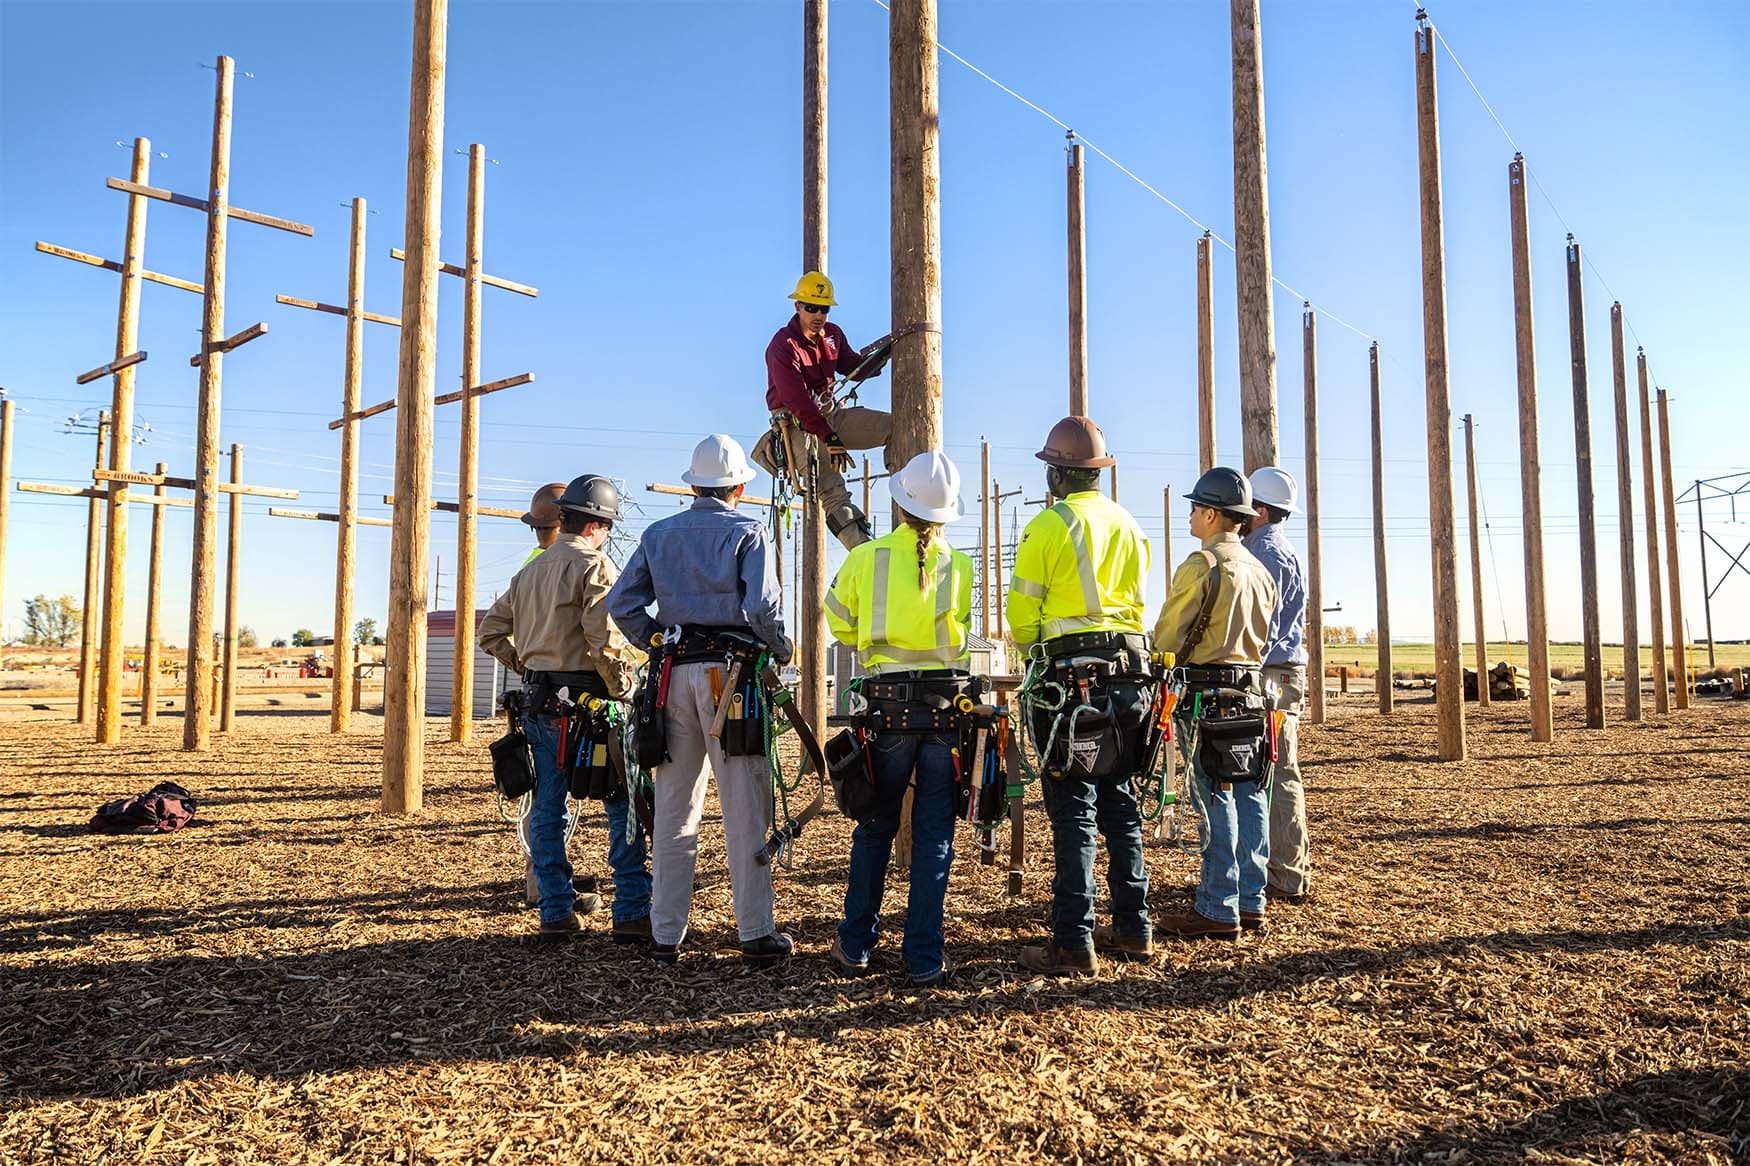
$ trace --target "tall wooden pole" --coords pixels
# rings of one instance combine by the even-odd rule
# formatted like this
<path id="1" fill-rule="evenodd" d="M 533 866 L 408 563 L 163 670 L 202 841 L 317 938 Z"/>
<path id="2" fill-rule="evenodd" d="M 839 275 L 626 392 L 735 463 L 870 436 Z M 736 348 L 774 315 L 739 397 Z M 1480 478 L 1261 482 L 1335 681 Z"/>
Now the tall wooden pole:
<path id="1" fill-rule="evenodd" d="M 1473 419 L 1469 413 L 1463 419 L 1465 434 L 1466 468 L 1474 629 L 1477 684 L 1477 700 L 1479 707 L 1489 707 L 1490 701 L 1487 649 L 1487 632 L 1485 620 L 1482 577 L 1478 487 L 1477 482 Z"/>
<path id="2" fill-rule="evenodd" d="M 393 813 L 415 813 L 423 806 L 424 674 L 426 643 L 427 559 L 431 502 L 433 410 L 442 163 L 447 0 L 415 0 L 408 150 L 405 246 L 397 400 L 396 461 L 387 642 L 382 810 Z M 472 645 L 457 644 L 457 652 L 472 651 Z"/>
<path id="3" fill-rule="evenodd" d="M 1307 526 L 1307 600 L 1304 633 L 1307 654 L 1308 710 L 1309 723 L 1322 724 L 1325 718 L 1322 575 L 1322 557 L 1320 535 L 1320 499 L 1316 315 L 1308 303 L 1303 308 L 1304 439 L 1305 443 L 1304 495 Z"/>
<path id="4" fill-rule="evenodd" d="M 1446 298 L 1435 52 L 1431 24 L 1419 13 L 1415 35 L 1421 205 L 1427 450 L 1429 477 L 1438 727 L 1438 755 L 1441 760 L 1463 760 L 1466 752 L 1453 503 Z"/>
<path id="5" fill-rule="evenodd" d="M 1670 709 L 1667 668 L 1665 655 L 1664 608 L 1658 527 L 1658 505 L 1648 370 L 1644 349 L 1637 348 L 1637 364 L 1643 486 L 1643 507 L 1646 523 L 1646 553 L 1648 574 L 1652 667 L 1655 712 L 1668 715 Z"/>
<path id="6" fill-rule="evenodd" d="M 463 342 L 457 525 L 458 544 L 455 595 L 454 650 L 452 656 L 450 741 L 466 742 L 472 736 L 475 609 L 474 601 L 478 498 L 478 398 L 471 390 L 481 383 L 480 329 L 483 259 L 485 150 L 481 143 L 470 144 L 464 270 Z"/>
<path id="7" fill-rule="evenodd" d="M 898 343 L 892 361 L 892 429 L 885 468 L 893 472 L 920 452 L 940 447 L 942 438 L 941 251 L 939 193 L 940 171 L 936 0 L 892 0 L 890 20 L 891 232 L 891 323 L 898 329 L 921 327 Z"/>
<path id="8" fill-rule="evenodd" d="M 1169 482 L 1163 489 L 1163 532 L 1162 561 L 1169 584 L 1175 568 L 1172 552 L 1172 525 L 1173 503 L 1171 486 Z"/>
<path id="9" fill-rule="evenodd" d="M 13 406 L 12 400 L 0 400 L 0 644 L 5 641 L 5 617 L 4 592 L 6 553 L 6 542 L 10 509 L 12 446 L 14 429 Z"/>
<path id="10" fill-rule="evenodd" d="M 108 486 L 105 559 L 104 563 L 102 628 L 96 734 L 98 743 L 113 744 L 120 740 L 120 691 L 124 668 L 124 614 L 126 583 L 125 570 L 128 541 L 128 484 L 112 481 Z M 115 355 L 118 360 L 137 351 L 139 307 L 148 198 L 140 195 L 129 195 L 120 282 Z M 114 373 L 111 414 L 116 439 L 112 444 L 109 469 L 126 472 L 130 467 L 135 366 L 130 365 Z M 145 186 L 149 179 L 150 141 L 144 137 L 134 139 L 131 182 Z"/>
<path id="11" fill-rule="evenodd" d="M 1528 177 L 1523 156 L 1516 153 L 1508 168 L 1515 330 L 1528 658 L 1532 740 L 1544 743 L 1553 739 L 1553 726 L 1542 529 L 1541 486 L 1534 324 L 1527 199 Z"/>
<path id="12" fill-rule="evenodd" d="M 217 73 L 208 194 L 200 379 L 197 418 L 189 622 L 186 644 L 184 750 L 205 750 L 210 744 L 213 686 L 214 577 L 217 545 L 216 514 L 220 408 L 222 384 L 224 325 L 232 109 L 233 61 L 220 55 L 216 67 Z"/>
<path id="13" fill-rule="evenodd" d="M 1611 306 L 1613 373 L 1618 489 L 1618 519 L 1620 556 L 1625 696 L 1625 721 L 1642 721 L 1641 679 L 1633 511 L 1632 458 L 1629 433 L 1629 413 L 1622 311 L 1620 302 Z"/>
<path id="14" fill-rule="evenodd" d="M 1199 449 L 1199 473 L 1206 472 L 1215 465 L 1215 414 L 1212 255 L 1212 235 L 1206 231 L 1197 241 L 1197 357 Z"/>
<path id="15" fill-rule="evenodd" d="M 96 683 L 95 665 L 103 628 L 99 615 L 103 517 L 102 503 L 95 497 L 89 499 L 81 631 L 76 723 L 86 723 L 93 718 Z M 100 413 L 96 436 L 95 466 L 103 467 L 111 429 L 111 414 L 106 409 Z"/>
<path id="16" fill-rule="evenodd" d="M 1375 685 L 1379 712 L 1390 714 L 1393 708 L 1392 659 L 1384 502 L 1382 413 L 1379 349 L 1377 341 L 1371 344 L 1369 352 L 1371 423 L 1372 512 L 1376 595 L 1376 620 L 1377 660 Z"/>
<path id="17" fill-rule="evenodd" d="M 162 550 L 166 505 L 156 504 L 153 508 L 150 540 L 144 653 L 141 668 L 140 694 L 141 700 L 140 722 L 142 727 L 153 726 L 156 716 L 156 702 L 161 650 L 160 624 L 161 608 Z M 154 472 L 161 477 L 167 473 L 167 464 L 158 462 Z M 162 498 L 167 492 L 161 481 L 154 488 L 154 494 Z"/>
<path id="18" fill-rule="evenodd" d="M 1587 729 L 1601 729 L 1605 726 L 1601 629 L 1597 591 L 1598 579 L 1589 401 L 1585 340 L 1582 261 L 1580 247 L 1569 234 L 1567 248 L 1567 282 L 1578 489 L 1583 649 Z"/>
<path id="19" fill-rule="evenodd" d="M 352 638 L 358 507 L 358 477 L 359 411 L 361 395 L 367 203 L 363 197 L 352 200 L 344 367 L 341 458 L 337 532 L 333 667 L 330 721 L 330 732 L 341 733 L 349 729 L 353 700 L 355 651 Z"/>
<path id="20" fill-rule="evenodd" d="M 1667 393 L 1662 387 L 1656 391 L 1660 447 L 1660 459 L 1664 515 L 1667 582 L 1669 587 L 1671 672 L 1675 690 L 1675 703 L 1678 710 L 1689 709 L 1691 702 L 1685 646 L 1687 642 L 1686 627 L 1683 616 L 1677 535 L 1677 518 L 1672 468 Z"/>
<path id="21" fill-rule="evenodd" d="M 232 492 L 228 499 L 228 525 L 222 683 L 223 687 L 220 715 L 220 732 L 230 732 L 234 723 L 238 664 L 238 592 L 242 522 L 242 495 Z M 230 449 L 231 471 L 230 479 L 233 484 L 242 484 L 242 446 L 233 442 Z"/>
<path id="22" fill-rule="evenodd" d="M 1271 267 L 1259 0 L 1231 0 L 1231 24 L 1234 162 L 1235 255 L 1239 336 L 1241 407 L 1245 472 L 1278 463 L 1277 432 L 1276 357 L 1273 327 L 1273 284 Z"/>
<path id="23" fill-rule="evenodd" d="M 874 519 L 870 512 L 871 508 L 871 489 L 872 481 L 870 459 L 863 457 L 862 492 L 862 505 L 864 513 L 870 520 L 873 531 L 874 525 Z"/>
<path id="24" fill-rule="evenodd" d="M 1087 285 L 1085 265 L 1085 192 L 1084 147 L 1075 141 L 1072 131 L 1067 152 L 1068 291 L 1069 365 L 1069 414 L 1076 416 L 1087 416 Z"/>
<path id="25" fill-rule="evenodd" d="M 803 0 L 804 27 L 802 115 L 802 270 L 828 270 L 828 0 Z M 827 535 L 823 509 L 816 491 L 806 491 L 801 519 L 801 571 L 799 626 L 800 709 L 805 720 L 822 729 L 828 712 L 826 697 L 827 647 L 830 637 L 825 620 L 826 558 Z"/>
<path id="26" fill-rule="evenodd" d="M 992 616 L 994 595 L 990 570 L 990 518 L 992 510 L 990 468 L 990 443 L 981 439 L 981 478 L 980 501 L 980 556 L 978 575 L 981 596 L 980 611 L 980 627 L 982 634 L 988 638 L 992 637 L 993 621 Z"/>

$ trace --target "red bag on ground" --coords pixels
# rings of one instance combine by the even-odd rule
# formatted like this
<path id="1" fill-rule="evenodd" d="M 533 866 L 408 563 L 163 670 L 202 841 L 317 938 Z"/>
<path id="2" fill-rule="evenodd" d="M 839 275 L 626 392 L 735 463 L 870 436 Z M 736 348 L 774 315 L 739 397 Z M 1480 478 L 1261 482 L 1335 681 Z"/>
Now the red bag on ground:
<path id="1" fill-rule="evenodd" d="M 167 833 L 181 828 L 191 820 L 196 811 L 196 803 L 187 790 L 172 782 L 161 782 L 145 794 L 129 798 L 119 799 L 103 804 L 90 820 L 89 827 L 93 832 L 112 834 L 133 833 Z"/>

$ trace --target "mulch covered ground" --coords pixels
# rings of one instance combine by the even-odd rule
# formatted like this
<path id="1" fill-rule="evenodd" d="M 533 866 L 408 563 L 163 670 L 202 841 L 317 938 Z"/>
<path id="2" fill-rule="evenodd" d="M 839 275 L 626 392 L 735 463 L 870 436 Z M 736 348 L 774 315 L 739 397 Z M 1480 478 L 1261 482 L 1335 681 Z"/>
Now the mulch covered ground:
<path id="1" fill-rule="evenodd" d="M 964 974 L 946 991 L 915 993 L 899 973 L 896 942 L 877 953 L 888 974 L 847 982 L 823 958 L 841 901 L 849 825 L 835 816 L 810 828 L 778 904 L 805 957 L 774 974 L 739 969 L 716 819 L 709 816 L 690 951 L 674 970 L 607 943 L 603 919 L 582 941 L 555 950 L 529 944 L 534 915 L 521 907 L 521 859 L 485 788 L 484 745 L 429 747 L 426 813 L 407 821 L 377 815 L 378 748 L 371 726 L 335 741 L 321 715 L 249 715 L 211 756 L 176 753 L 177 720 L 102 750 L 62 721 L 0 725 L 0 1162 L 738 1161 L 1745 1162 L 1750 1148 L 1750 705 L 1709 702 L 1693 712 L 1587 735 L 1564 700 L 1555 746 L 1530 744 L 1513 705 L 1472 717 L 1472 761 L 1433 765 L 1432 706 L 1412 701 L 1387 721 L 1356 700 L 1303 738 L 1318 865 L 1315 903 L 1272 909 L 1272 932 L 1239 945 L 1172 946 L 1155 966 L 1110 965 L 1093 981 L 1045 982 L 1017 972 L 1011 957 L 1042 930 L 1050 860 L 1042 844 L 1029 858 L 1025 898 L 1008 901 L 1001 868 L 957 863 L 949 898 L 948 943 Z M 167 837 L 95 838 L 83 826 L 95 804 L 169 777 L 202 797 L 197 825 Z M 1195 857 L 1163 848 L 1148 852 L 1157 911 L 1181 905 Z M 581 869 L 606 869 L 599 814 L 573 841 Z M 1029 799 L 1032 839 L 1044 843 L 1043 812 Z"/>

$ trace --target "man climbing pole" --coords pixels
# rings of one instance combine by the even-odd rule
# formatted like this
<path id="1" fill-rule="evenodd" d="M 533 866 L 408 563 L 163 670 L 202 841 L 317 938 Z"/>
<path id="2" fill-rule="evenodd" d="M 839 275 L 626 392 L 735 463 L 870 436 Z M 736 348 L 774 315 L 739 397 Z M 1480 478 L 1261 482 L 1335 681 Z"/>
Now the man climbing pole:
<path id="1" fill-rule="evenodd" d="M 1150 558 L 1148 543 L 1133 516 L 1099 492 L 1100 469 L 1115 465 L 1098 425 L 1074 415 L 1055 424 L 1037 457 L 1047 463 L 1046 490 L 1059 501 L 1029 521 L 1017 551 L 1006 611 L 1017 649 L 1031 654 L 1028 679 L 1062 694 L 1054 704 L 1025 709 L 1042 749 L 1043 794 L 1052 827 L 1055 864 L 1051 936 L 1043 945 L 1025 948 L 1018 959 L 1025 969 L 1052 975 L 1091 974 L 1099 969 L 1096 947 L 1123 959 L 1146 960 L 1153 955 L 1139 805 L 1132 781 L 1141 767 L 1152 680 L 1142 620 Z M 1096 830 L 1106 839 L 1112 923 L 1098 927 L 1094 923 Z"/>
<path id="2" fill-rule="evenodd" d="M 771 339 L 765 354 L 768 383 L 766 404 L 773 414 L 774 428 L 755 445 L 751 459 L 776 476 L 789 472 L 798 486 L 805 486 L 806 447 L 817 442 L 823 449 L 815 470 L 815 484 L 829 531 L 849 549 L 870 539 L 867 517 L 852 501 L 842 473 L 852 464 L 849 451 L 885 448 L 892 420 L 887 412 L 844 403 L 834 395 L 842 383 L 858 384 L 882 372 L 894 341 L 889 335 L 860 351 L 852 348 L 843 330 L 827 319 L 836 302 L 832 281 L 818 270 L 803 274 L 789 298 L 796 303 L 795 314 Z M 787 426 L 802 431 L 786 433 Z"/>

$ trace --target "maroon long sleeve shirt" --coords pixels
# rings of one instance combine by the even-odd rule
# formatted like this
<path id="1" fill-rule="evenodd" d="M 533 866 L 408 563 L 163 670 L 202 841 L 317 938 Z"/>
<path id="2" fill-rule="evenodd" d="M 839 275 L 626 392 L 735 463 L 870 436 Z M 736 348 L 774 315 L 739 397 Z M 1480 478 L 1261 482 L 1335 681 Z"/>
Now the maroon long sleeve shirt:
<path id="1" fill-rule="evenodd" d="M 836 374 L 850 374 L 862 360 L 837 324 L 828 322 L 820 342 L 812 342 L 804 337 L 797 316 L 793 318 L 774 335 L 765 353 L 768 376 L 767 407 L 772 410 L 782 409 L 790 412 L 807 432 L 824 439 L 831 431 L 822 411 L 830 402 L 830 390 Z"/>

